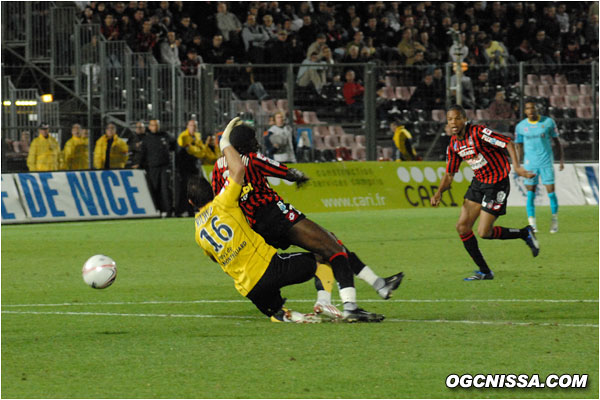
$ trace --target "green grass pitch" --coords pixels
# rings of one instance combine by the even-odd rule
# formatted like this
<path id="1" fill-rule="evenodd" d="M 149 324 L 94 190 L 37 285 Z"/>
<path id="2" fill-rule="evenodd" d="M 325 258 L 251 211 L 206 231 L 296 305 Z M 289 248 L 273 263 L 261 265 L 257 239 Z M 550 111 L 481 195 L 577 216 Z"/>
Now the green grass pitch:
<path id="1" fill-rule="evenodd" d="M 1 374 L 3 398 L 534 398 L 598 398 L 598 259 L 598 207 L 562 207 L 560 213 L 560 233 L 549 235 L 549 208 L 538 207 L 540 255 L 534 259 L 523 241 L 478 241 L 497 278 L 493 281 L 462 282 L 474 268 L 454 229 L 459 212 L 457 208 L 314 214 L 308 216 L 333 232 L 383 277 L 404 270 L 406 278 L 391 300 L 383 302 L 367 284 L 357 280 L 359 303 L 367 309 L 387 315 L 382 324 L 275 324 L 262 317 L 252 304 L 237 293 L 231 280 L 196 247 L 192 219 L 140 220 L 2 226 L 2 313 Z M 481 374 L 589 374 L 587 389 L 447 389 L 444 381 L 449 374 Z M 83 283 L 80 270 L 87 257 L 100 253 L 113 257 L 119 266 L 117 281 L 105 290 L 93 290 Z M 290 307 L 307 313 L 316 296 L 312 282 L 282 290 Z M 498 225 L 520 228 L 526 224 L 525 208 L 510 208 Z"/>

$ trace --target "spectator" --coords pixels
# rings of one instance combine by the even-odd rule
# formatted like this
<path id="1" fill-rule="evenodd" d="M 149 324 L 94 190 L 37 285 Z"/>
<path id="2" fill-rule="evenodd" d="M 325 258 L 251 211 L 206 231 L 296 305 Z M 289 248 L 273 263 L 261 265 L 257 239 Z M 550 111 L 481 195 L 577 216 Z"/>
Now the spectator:
<path id="1" fill-rule="evenodd" d="M 296 161 L 292 128 L 288 125 L 285 124 L 285 116 L 283 112 L 277 112 L 274 116 L 274 122 L 276 123 L 269 128 L 267 139 L 271 144 L 273 151 L 273 159 L 279 162 L 288 163 L 295 163 Z"/>
<path id="2" fill-rule="evenodd" d="M 27 160 L 27 164 L 29 171 L 53 171 L 58 170 L 61 162 L 60 157 L 60 147 L 56 139 L 49 134 L 49 125 L 43 123 L 39 126 L 38 131 L 39 135 L 31 143 Z"/>
<path id="3" fill-rule="evenodd" d="M 71 170 L 77 170 L 88 169 L 89 165 L 89 158 L 88 139 L 81 136 L 81 126 L 78 124 L 72 124 L 71 137 L 65 144 L 63 150 L 63 159 L 62 157 L 63 164 L 62 169 Z"/>
<path id="4" fill-rule="evenodd" d="M 200 67 L 203 62 L 202 58 L 197 54 L 196 48 L 190 48 L 187 52 L 187 58 L 181 63 L 181 68 L 184 74 L 190 76 L 198 76 Z"/>
<path id="5" fill-rule="evenodd" d="M 235 14 L 229 12 L 228 9 L 227 3 L 223 2 L 219 2 L 217 8 L 217 12 L 216 16 L 217 26 L 223 36 L 223 39 L 227 42 L 231 42 L 233 47 L 240 47 L 241 41 L 240 36 L 242 29 L 242 24 Z"/>
<path id="6" fill-rule="evenodd" d="M 123 15 L 119 23 L 120 40 L 124 40 L 131 49 L 135 48 L 135 41 L 137 37 L 137 32 L 135 32 L 131 22 L 131 18 L 127 15 Z"/>
<path id="7" fill-rule="evenodd" d="M 193 23 L 192 25 L 190 16 L 184 15 L 180 18 L 179 25 L 177 28 L 177 36 L 181 39 L 182 43 L 186 46 L 190 45 L 193 41 L 194 37 L 198 35 L 198 33 Z"/>
<path id="8" fill-rule="evenodd" d="M 347 106 L 348 116 L 357 116 L 362 119 L 363 111 L 363 102 L 362 98 L 364 91 L 364 87 L 359 83 L 355 81 L 355 73 L 352 69 L 348 69 L 345 74 L 346 81 L 343 87 L 343 95 Z"/>
<path id="9" fill-rule="evenodd" d="M 181 216 L 185 213 L 191 217 L 194 215 L 193 210 L 187 201 L 187 183 L 190 177 L 195 175 L 202 174 L 197 163 L 212 165 L 221 155 L 219 148 L 214 146 L 210 146 L 211 137 L 207 138 L 206 142 L 202 141 L 201 135 L 197 130 L 197 124 L 195 120 L 189 120 L 185 130 L 178 135 L 177 144 L 177 148 L 175 156 L 175 162 L 178 179 L 176 179 L 177 185 L 175 193 L 175 216 Z"/>
<path id="10" fill-rule="evenodd" d="M 136 45 L 136 52 L 152 52 L 153 49 L 157 42 L 157 36 L 151 32 L 152 24 L 149 19 L 144 21 L 142 27 L 142 31 L 137 34 Z"/>
<path id="11" fill-rule="evenodd" d="M 522 39 L 520 44 L 514 51 L 513 56 L 517 62 L 524 62 L 528 63 L 541 62 L 541 60 L 537 57 L 539 56 L 531 47 L 527 39 Z"/>
<path id="12" fill-rule="evenodd" d="M 112 14 L 106 14 L 103 23 L 101 27 L 101 32 L 107 41 L 114 41 L 119 40 L 119 27 Z"/>
<path id="13" fill-rule="evenodd" d="M 398 121 L 395 120 L 390 123 L 390 128 L 393 134 L 393 141 L 396 147 L 396 159 L 404 161 L 414 161 L 421 160 L 421 157 L 418 157 L 416 150 L 413 146 L 412 141 L 412 137 L 411 133 L 407 130 L 405 126 Z"/>
<path id="14" fill-rule="evenodd" d="M 290 43 L 292 41 L 288 39 L 288 32 L 285 30 L 280 30 L 277 34 L 277 40 L 269 46 L 268 53 L 268 57 L 271 63 L 276 64 L 295 63 L 291 49 Z M 281 79 L 285 80 L 285 72 L 283 72 Z"/>
<path id="15" fill-rule="evenodd" d="M 143 140 L 146 135 L 146 128 L 144 122 L 139 121 L 135 123 L 134 134 L 128 143 L 130 152 L 128 161 L 133 165 L 138 165 L 140 162 L 141 145 Z"/>
<path id="16" fill-rule="evenodd" d="M 96 142 L 94 150 L 94 169 L 105 169 L 124 168 L 128 158 L 128 146 L 116 133 L 116 127 L 113 123 L 109 123 L 106 128 L 105 133 Z"/>
<path id="17" fill-rule="evenodd" d="M 585 38 L 589 44 L 598 42 L 599 38 L 599 14 L 594 14 L 589 17 L 589 21 L 585 29 Z"/>
<path id="18" fill-rule="evenodd" d="M 561 58 L 563 64 L 576 64 L 580 63 L 581 59 L 580 50 L 579 45 L 576 40 L 570 39 L 565 47 L 561 52 Z"/>
<path id="19" fill-rule="evenodd" d="M 222 80 L 218 82 L 224 86 L 231 87 L 237 95 L 243 98 L 252 98 L 260 100 L 267 100 L 270 96 L 266 91 L 262 83 L 257 79 L 251 66 L 248 66 L 240 68 L 224 68 L 225 72 Z M 233 64 L 233 59 L 231 58 L 226 62 L 229 64 Z"/>
<path id="20" fill-rule="evenodd" d="M 493 87 L 489 80 L 489 73 L 485 70 L 480 71 L 474 84 L 473 83 L 474 89 L 475 97 L 477 108 L 482 109 L 488 108 L 491 102 L 491 98 L 493 93 Z"/>
<path id="21" fill-rule="evenodd" d="M 230 50 L 224 44 L 224 37 L 219 34 L 215 34 L 212 39 L 212 43 L 206 54 L 206 62 L 209 64 L 225 64 L 230 56 Z"/>
<path id="22" fill-rule="evenodd" d="M 507 50 L 502 43 L 492 40 L 488 37 L 484 42 L 485 54 L 489 66 L 491 77 L 492 82 L 498 82 L 501 76 L 504 76 L 506 73 L 508 54 Z"/>
<path id="23" fill-rule="evenodd" d="M 181 43 L 176 37 L 175 32 L 171 31 L 167 33 L 167 36 L 161 42 L 160 46 L 161 62 L 167 64 L 172 65 L 178 68 L 181 66 L 181 61 L 179 55 L 179 47 Z"/>
<path id="24" fill-rule="evenodd" d="M 145 19 L 145 15 L 143 10 L 139 9 L 135 9 L 137 10 L 133 13 L 132 20 L 132 29 L 136 34 L 142 30 Z"/>
<path id="25" fill-rule="evenodd" d="M 320 64 L 318 57 L 318 53 L 313 52 L 302 62 L 302 66 L 298 70 L 297 84 L 301 87 L 307 87 L 311 85 L 317 93 L 321 93 L 322 88 L 326 82 L 326 78 L 325 69 L 321 67 L 312 65 L 313 66 L 306 66 L 312 64 Z"/>
<path id="26" fill-rule="evenodd" d="M 170 192 L 171 170 L 171 153 L 175 148 L 176 141 L 167 133 L 160 130 L 159 121 L 155 119 L 149 121 L 149 129 L 150 133 L 145 136 L 142 142 L 140 153 L 139 163 L 133 166 L 133 168 L 144 168 L 146 171 L 146 177 L 148 182 L 148 186 L 155 205 L 160 212 L 161 217 L 168 217 L 172 216 L 172 200 Z"/>
<path id="27" fill-rule="evenodd" d="M 187 54 L 187 53 L 190 49 L 194 49 L 198 55 L 202 55 L 206 53 L 206 48 L 203 37 L 199 34 L 195 34 L 193 38 L 191 43 L 188 43 L 184 48 L 183 54 Z"/>
<path id="28" fill-rule="evenodd" d="M 303 19 L 303 23 L 302 27 L 298 31 L 298 38 L 302 45 L 305 50 L 309 47 L 309 45 L 315 41 L 316 37 L 320 30 L 314 23 L 313 25 L 312 19 L 310 15 L 304 15 L 302 19 Z"/>
<path id="29" fill-rule="evenodd" d="M 561 30 L 560 24 L 557 18 L 555 5 L 550 5 L 544 8 L 544 15 L 541 22 L 538 26 L 545 31 L 547 37 L 551 39 L 555 43 L 559 43 Z"/>
<path id="30" fill-rule="evenodd" d="M 278 28 L 274 23 L 273 18 L 270 14 L 267 14 L 263 16 L 263 27 L 264 29 L 267 33 L 271 42 L 276 40 Z"/>
<path id="31" fill-rule="evenodd" d="M 255 15 L 249 14 L 242 30 L 242 36 L 246 53 L 250 62 L 261 64 L 264 63 L 265 57 L 265 45 L 269 39 L 269 36 L 263 27 L 257 25 Z"/>
<path id="32" fill-rule="evenodd" d="M 426 110 L 441 109 L 445 107 L 444 98 L 435 96 L 439 96 L 434 86 L 433 74 L 426 74 L 421 82 L 417 86 L 410 99 L 411 107 L 413 108 Z"/>
<path id="33" fill-rule="evenodd" d="M 551 39 L 548 38 L 544 30 L 538 30 L 536 34 L 535 39 L 531 45 L 534 51 L 539 54 L 544 64 L 555 64 L 560 58 L 560 52 L 556 50 L 556 49 Z"/>
<path id="34" fill-rule="evenodd" d="M 357 31 L 353 33 L 353 37 L 352 41 L 348 42 L 346 45 L 346 52 L 350 52 L 349 51 L 352 46 L 356 46 L 358 49 L 359 54 L 363 47 L 365 47 L 364 36 L 362 32 L 363 31 Z"/>
<path id="35" fill-rule="evenodd" d="M 401 56 L 403 57 L 405 65 L 411 65 L 414 61 L 415 54 L 419 51 L 425 51 L 425 48 L 418 42 L 413 40 L 413 33 L 411 29 L 404 29 L 402 35 L 402 39 L 397 46 L 397 48 Z"/>
<path id="36" fill-rule="evenodd" d="M 320 33 L 318 34 L 317 34 L 315 42 L 314 42 L 308 47 L 307 54 L 317 53 L 317 61 L 321 60 L 323 57 L 323 50 L 326 46 L 326 38 L 325 34 L 321 33 Z"/>
<path id="37" fill-rule="evenodd" d="M 386 39 L 386 34 L 381 28 L 378 24 L 378 20 L 375 16 L 371 16 L 367 21 L 367 23 L 363 29 L 363 33 L 366 38 L 373 38 L 373 43 L 375 47 L 381 47 L 385 43 Z"/>
<path id="38" fill-rule="evenodd" d="M 459 36 L 460 44 L 455 43 L 450 47 L 449 52 L 450 59 L 454 62 L 461 62 L 467 58 L 469 50 L 465 43 L 466 39 L 466 33 L 461 33 L 457 36 Z"/>
<path id="39" fill-rule="evenodd" d="M 500 21 L 496 21 L 491 25 L 489 33 L 489 38 L 490 38 L 495 41 L 502 42 L 504 42 L 506 38 L 506 33 L 502 28 Z"/>
<path id="40" fill-rule="evenodd" d="M 350 25 L 346 28 L 348 38 L 353 38 L 354 36 L 357 32 L 361 32 L 361 18 L 358 16 L 356 16 L 351 19 Z"/>
<path id="41" fill-rule="evenodd" d="M 81 24 L 101 24 L 102 22 L 100 18 L 97 14 L 95 14 L 93 9 L 91 7 L 87 6 L 86 6 L 82 14 L 80 21 Z"/>
<path id="42" fill-rule="evenodd" d="M 514 49 L 522 44 L 522 40 L 527 40 L 529 37 L 529 28 L 525 24 L 525 22 L 522 16 L 517 16 L 515 20 L 512 23 L 508 31 L 511 33 L 507 35 L 507 39 L 505 43 L 508 49 L 510 49 L 511 54 L 514 53 Z"/>
<path id="43" fill-rule="evenodd" d="M 336 20 L 332 17 L 327 20 L 325 33 L 326 39 L 326 45 L 330 48 L 335 52 L 339 48 L 343 48 L 342 36 L 342 32 L 336 24 Z"/>
<path id="44" fill-rule="evenodd" d="M 167 1 L 160 1 L 159 3 L 159 7 L 154 11 L 154 15 L 160 20 L 161 20 L 166 17 L 172 20 L 173 16 L 173 14 L 169 9 L 169 2 Z"/>
<path id="45" fill-rule="evenodd" d="M 442 55 L 440 51 L 436 45 L 432 42 L 430 42 L 429 37 L 429 33 L 426 31 L 422 31 L 420 34 L 420 42 L 424 49 L 425 59 L 429 64 L 440 64 L 442 60 Z"/>
<path id="46" fill-rule="evenodd" d="M 556 14 L 556 18 L 558 22 L 560 27 L 561 41 L 563 44 L 565 38 L 569 32 L 569 15 L 566 11 L 566 5 L 562 2 L 558 7 L 557 13 Z M 511 36 L 513 33 L 511 31 Z"/>
<path id="47" fill-rule="evenodd" d="M 496 131 L 502 133 L 507 133 L 511 131 L 510 126 L 515 118 L 515 114 L 512 105 L 505 100 L 505 92 L 501 90 L 496 93 L 494 101 L 490 105 L 488 109 L 490 119 L 497 120 L 488 125 Z"/>
<path id="48" fill-rule="evenodd" d="M 96 35 L 92 35 L 90 38 L 90 42 L 81 47 L 81 52 L 82 70 L 89 80 L 91 74 L 92 86 L 92 91 L 97 91 L 100 74 L 99 56 L 99 52 L 98 39 Z M 85 87 L 87 88 L 87 82 Z"/>
<path id="49" fill-rule="evenodd" d="M 445 108 L 446 90 L 446 81 L 441 67 L 437 66 L 433 69 L 432 78 L 433 76 L 434 99 L 440 98 L 441 103 L 434 103 L 436 104 L 440 104 L 441 108 Z"/>

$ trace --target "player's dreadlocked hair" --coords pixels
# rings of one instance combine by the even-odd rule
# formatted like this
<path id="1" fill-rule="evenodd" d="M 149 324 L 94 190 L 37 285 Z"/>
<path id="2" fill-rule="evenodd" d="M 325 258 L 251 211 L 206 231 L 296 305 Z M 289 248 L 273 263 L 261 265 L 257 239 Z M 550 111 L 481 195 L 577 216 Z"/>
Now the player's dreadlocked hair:
<path id="1" fill-rule="evenodd" d="M 204 178 L 200 176 L 193 176 L 189 178 L 187 186 L 187 192 L 188 198 L 192 203 L 194 207 L 199 209 L 214 199 L 214 195 L 212 187 L 210 183 Z"/>
<path id="2" fill-rule="evenodd" d="M 230 142 L 234 147 L 240 154 L 247 154 L 251 152 L 256 152 L 258 149 L 258 143 L 256 137 L 255 130 L 251 127 L 245 124 L 236 126 L 232 130 L 230 136 Z"/>
<path id="3" fill-rule="evenodd" d="M 448 108 L 447 112 L 454 110 L 459 112 L 465 119 L 466 117 L 466 112 L 464 108 L 461 105 L 455 104 L 453 105 L 452 105 Z"/>

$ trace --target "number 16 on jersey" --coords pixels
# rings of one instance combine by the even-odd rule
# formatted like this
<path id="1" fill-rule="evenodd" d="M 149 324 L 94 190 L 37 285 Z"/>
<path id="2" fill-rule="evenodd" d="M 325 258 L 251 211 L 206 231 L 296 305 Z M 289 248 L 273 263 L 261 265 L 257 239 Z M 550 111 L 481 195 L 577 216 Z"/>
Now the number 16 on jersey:
<path id="1" fill-rule="evenodd" d="M 219 216 L 214 216 L 210 222 L 212 230 L 216 238 L 212 236 L 206 228 L 203 228 L 200 232 L 200 238 L 206 240 L 213 248 L 216 253 L 220 252 L 224 247 L 223 242 L 227 242 L 231 240 L 233 236 L 233 231 L 231 227 L 224 223 L 218 224 Z"/>

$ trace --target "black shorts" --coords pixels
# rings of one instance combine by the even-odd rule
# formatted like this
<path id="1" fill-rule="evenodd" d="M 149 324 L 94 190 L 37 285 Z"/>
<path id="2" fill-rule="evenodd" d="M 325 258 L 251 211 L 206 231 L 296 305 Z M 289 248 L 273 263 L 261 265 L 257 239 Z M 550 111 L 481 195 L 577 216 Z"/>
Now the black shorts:
<path id="1" fill-rule="evenodd" d="M 252 229 L 262 236 L 267 243 L 272 246 L 283 250 L 287 249 L 291 244 L 288 235 L 289 230 L 298 222 L 306 218 L 304 214 L 294 208 L 291 204 L 279 201 L 276 203 L 270 203 L 257 209 L 254 216 L 256 222 Z"/>
<path id="2" fill-rule="evenodd" d="M 302 283 L 307 281 L 314 277 L 316 270 L 316 259 L 312 253 L 298 252 L 296 253 L 283 253 L 274 255 L 265 273 L 246 297 L 251 300 L 262 313 L 270 317 L 281 309 L 285 301 L 281 296 L 280 289 L 286 286 Z"/>
<path id="3" fill-rule="evenodd" d="M 493 215 L 498 216 L 506 214 L 506 204 L 510 189 L 510 181 L 508 176 L 502 180 L 494 184 L 489 184 L 483 183 L 475 179 L 473 179 L 464 197 L 464 198 L 480 204 L 482 205 L 482 210 Z"/>

